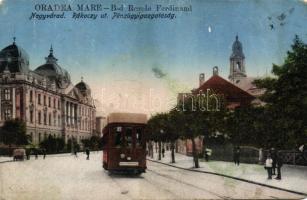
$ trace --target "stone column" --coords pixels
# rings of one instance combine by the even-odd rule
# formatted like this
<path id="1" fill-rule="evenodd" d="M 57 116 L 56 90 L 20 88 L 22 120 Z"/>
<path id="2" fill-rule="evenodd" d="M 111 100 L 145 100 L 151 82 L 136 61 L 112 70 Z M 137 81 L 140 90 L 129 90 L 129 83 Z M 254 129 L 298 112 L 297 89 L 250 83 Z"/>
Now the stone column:
<path id="1" fill-rule="evenodd" d="M 16 92 L 14 87 L 12 90 L 12 103 L 13 107 L 12 112 L 12 118 L 15 119 L 16 115 L 16 108 L 15 93 Z"/>
<path id="2" fill-rule="evenodd" d="M 66 125 L 66 110 L 67 110 L 66 106 L 66 102 L 64 99 L 64 105 L 63 107 L 63 103 L 61 107 L 63 109 L 64 115 L 63 114 L 64 118 L 64 125 Z M 63 123 L 63 118 L 62 121 Z M 62 111 L 61 110 L 61 112 L 62 112 Z"/>
<path id="3" fill-rule="evenodd" d="M 70 103 L 70 122 L 72 126 L 73 124 L 73 103 Z"/>
<path id="4" fill-rule="evenodd" d="M 67 104 L 67 124 L 70 125 L 70 108 L 69 104 L 71 103 L 67 102 L 66 106 Z"/>
<path id="5" fill-rule="evenodd" d="M 75 109 L 75 120 L 74 118 L 76 127 L 77 129 L 78 124 L 78 107 L 76 103 L 74 107 Z"/>
<path id="6" fill-rule="evenodd" d="M 2 91 L 0 87 L 0 120 L 1 122 L 2 112 L 1 107 L 1 103 Z"/>
<path id="7" fill-rule="evenodd" d="M 74 124 L 74 115 L 75 117 L 74 109 L 74 105 L 75 104 L 71 103 L 71 122 L 73 126 Z"/>

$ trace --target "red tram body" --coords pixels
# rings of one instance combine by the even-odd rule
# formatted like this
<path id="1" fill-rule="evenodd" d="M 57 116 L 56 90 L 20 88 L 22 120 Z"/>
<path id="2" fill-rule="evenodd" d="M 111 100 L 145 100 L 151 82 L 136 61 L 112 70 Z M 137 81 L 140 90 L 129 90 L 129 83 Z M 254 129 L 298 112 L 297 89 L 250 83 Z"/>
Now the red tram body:
<path id="1" fill-rule="evenodd" d="M 146 168 L 146 144 L 144 130 L 147 122 L 147 118 L 145 114 L 123 113 L 113 113 L 108 116 L 107 120 L 107 124 L 103 131 L 103 141 L 104 145 L 103 150 L 103 168 L 111 172 L 117 172 L 115 171 L 126 172 L 132 172 L 138 174 L 145 172 Z"/>

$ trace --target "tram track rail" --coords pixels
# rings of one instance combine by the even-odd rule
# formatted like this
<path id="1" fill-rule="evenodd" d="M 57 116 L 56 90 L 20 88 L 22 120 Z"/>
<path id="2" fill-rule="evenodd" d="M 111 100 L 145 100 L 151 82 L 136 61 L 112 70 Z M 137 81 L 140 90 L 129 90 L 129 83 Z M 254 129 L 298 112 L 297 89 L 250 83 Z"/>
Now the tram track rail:
<path id="1" fill-rule="evenodd" d="M 107 173 L 108 173 L 109 177 L 114 184 L 119 188 L 122 195 L 126 195 L 124 196 L 128 198 L 126 199 L 139 199 L 134 197 L 130 195 L 130 190 L 131 189 L 127 188 L 126 182 L 124 185 L 120 180 L 123 178 L 136 178 L 146 182 L 152 186 L 150 187 L 155 187 L 159 190 L 162 190 L 175 197 L 177 197 L 173 199 L 180 199 L 180 197 L 175 193 L 170 190 L 166 189 L 167 188 L 160 187 L 152 182 L 148 180 L 144 177 L 137 175 L 129 174 L 118 174 L 105 171 Z"/>
<path id="2" fill-rule="evenodd" d="M 173 166 L 175 165 L 165 163 L 150 159 L 147 159 L 147 161 L 148 161 L 171 167 L 187 171 L 194 172 L 198 173 L 209 174 L 222 177 L 227 178 L 244 182 L 265 187 L 282 191 L 287 192 L 294 194 L 301 195 L 305 197 L 307 197 L 307 193 L 291 190 L 274 186 L 249 180 L 232 176 L 227 175 L 219 173 L 207 171 L 202 171 L 193 169 L 183 168 L 185 167 Z"/>
<path id="3" fill-rule="evenodd" d="M 157 175 L 165 178 L 170 179 L 185 185 L 195 188 L 199 190 L 204 191 L 212 195 L 216 196 L 221 199 L 233 199 L 233 198 L 218 194 L 218 193 L 213 192 L 201 187 L 195 185 L 181 180 L 179 179 L 177 179 L 171 176 L 160 173 L 153 170 L 147 169 L 147 171 L 149 171 Z"/>

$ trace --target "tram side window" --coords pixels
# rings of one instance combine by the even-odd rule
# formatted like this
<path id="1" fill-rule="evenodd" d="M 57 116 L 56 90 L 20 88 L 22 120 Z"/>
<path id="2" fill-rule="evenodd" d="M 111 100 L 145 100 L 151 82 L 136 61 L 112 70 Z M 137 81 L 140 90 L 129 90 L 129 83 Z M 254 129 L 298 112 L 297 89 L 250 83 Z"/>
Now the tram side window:
<path id="1" fill-rule="evenodd" d="M 136 145 L 137 147 L 141 147 L 142 145 L 142 129 L 141 128 L 137 128 L 136 131 Z"/>
<path id="2" fill-rule="evenodd" d="M 120 147 L 122 144 L 122 136 L 121 138 L 122 134 L 121 135 L 122 131 L 122 127 L 117 127 L 115 128 L 114 139 L 114 146 L 116 147 Z"/>
<path id="3" fill-rule="evenodd" d="M 127 147 L 132 147 L 132 129 L 133 128 L 129 127 L 127 129 L 126 127 L 125 139 Z"/>

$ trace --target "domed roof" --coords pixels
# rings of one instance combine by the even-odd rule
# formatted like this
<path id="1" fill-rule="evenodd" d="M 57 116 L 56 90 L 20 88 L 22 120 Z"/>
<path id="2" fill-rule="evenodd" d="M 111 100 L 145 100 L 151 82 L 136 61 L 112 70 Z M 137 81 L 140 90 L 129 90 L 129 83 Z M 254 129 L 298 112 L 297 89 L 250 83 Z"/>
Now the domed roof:
<path id="1" fill-rule="evenodd" d="M 245 58 L 243 51 L 242 45 L 240 41 L 238 40 L 238 36 L 236 36 L 236 39 L 232 46 L 232 53 L 231 58 L 237 57 L 244 58 Z"/>
<path id="2" fill-rule="evenodd" d="M 83 81 L 83 78 L 80 83 L 79 81 L 78 85 L 77 83 L 75 87 L 85 96 L 87 96 L 91 95 L 91 90 L 89 86 Z"/>
<path id="3" fill-rule="evenodd" d="M 20 72 L 23 73 L 27 73 L 29 70 L 29 57 L 27 53 L 21 47 L 17 46 L 15 42 L 15 37 L 14 40 L 13 44 L 10 45 L 6 47 L 0 51 L 0 73 L 1 73 L 6 69 L 10 71 L 12 73 Z"/>
<path id="4" fill-rule="evenodd" d="M 71 83 L 69 74 L 66 70 L 62 68 L 57 64 L 57 60 L 53 55 L 53 50 L 51 46 L 50 50 L 50 54 L 44 59 L 46 59 L 46 63 L 40 66 L 34 70 L 36 73 L 47 77 L 52 80 L 55 80 L 60 88 L 65 88 Z"/>

